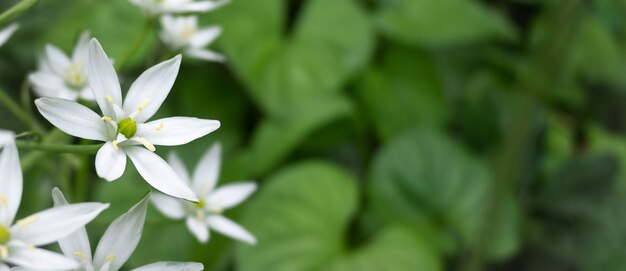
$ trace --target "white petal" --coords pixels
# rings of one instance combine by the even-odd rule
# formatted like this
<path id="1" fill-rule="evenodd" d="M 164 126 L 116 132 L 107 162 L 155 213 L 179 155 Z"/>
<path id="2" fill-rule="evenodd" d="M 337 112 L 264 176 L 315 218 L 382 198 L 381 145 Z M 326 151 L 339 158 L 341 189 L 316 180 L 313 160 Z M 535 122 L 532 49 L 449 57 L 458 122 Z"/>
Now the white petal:
<path id="1" fill-rule="evenodd" d="M 206 201 L 207 205 L 211 206 L 215 206 L 225 210 L 239 204 L 244 200 L 249 197 L 252 193 L 256 191 L 257 187 L 256 183 L 250 182 L 244 183 L 232 183 L 218 188 L 212 193 L 207 197 Z"/>
<path id="2" fill-rule="evenodd" d="M 222 28 L 219 26 L 215 26 L 213 27 L 209 27 L 202 29 L 198 31 L 194 34 L 190 40 L 190 45 L 195 48 L 201 48 L 206 46 L 213 42 L 222 32 Z"/>
<path id="3" fill-rule="evenodd" d="M 190 49 L 185 51 L 186 55 L 197 59 L 211 61 L 219 62 L 223 62 L 226 60 L 225 59 L 224 55 L 208 50 L 196 49 Z"/>
<path id="4" fill-rule="evenodd" d="M 113 181 L 117 179 L 122 176 L 125 170 L 126 166 L 126 155 L 123 150 L 115 147 L 111 142 L 107 142 L 100 148 L 96 156 L 95 165 L 96 163 L 96 170 L 99 177 L 103 178 L 108 181 Z"/>
<path id="5" fill-rule="evenodd" d="M 28 75 L 29 80 L 33 85 L 36 94 L 41 97 L 49 97 L 62 98 L 72 100 L 72 99 L 60 93 L 66 89 L 65 83 L 61 77 L 51 71 L 45 71 L 41 70 Z"/>
<path id="6" fill-rule="evenodd" d="M 9 268 L 10 267 L 2 263 L 0 263 L 0 271 L 4 271 L 17 270 L 27 270 L 20 267 L 14 267 L 13 269 Z"/>
<path id="7" fill-rule="evenodd" d="M 20 204 L 23 186 L 23 178 L 19 158 L 17 147 L 13 141 L 13 134 L 4 132 L 2 141 L 3 141 L 0 152 L 0 190 L 2 194 L 0 194 L 0 223 L 6 227 L 10 226 L 13 221 Z M 5 138 L 10 136 L 10 139 Z"/>
<path id="8" fill-rule="evenodd" d="M 194 202 L 198 202 L 198 198 L 189 187 L 162 158 L 152 152 L 142 147 L 131 146 L 124 149 L 130 158 L 141 176 L 153 187 L 161 192 L 171 196 Z"/>
<path id="9" fill-rule="evenodd" d="M 250 233 L 242 227 L 229 219 L 223 216 L 219 215 L 212 215 L 207 218 L 207 223 L 209 227 L 225 235 L 244 242 L 251 244 L 256 244 L 256 238 Z"/>
<path id="10" fill-rule="evenodd" d="M 204 136 L 216 130 L 220 127 L 220 121 L 200 119 L 191 117 L 170 117 L 152 121 L 138 126 L 138 134 L 142 137 L 148 138 L 150 142 L 156 145 L 169 146 L 175 146 L 185 144 Z"/>
<path id="11" fill-rule="evenodd" d="M 88 101 L 95 101 L 95 96 L 93 95 L 93 91 L 87 85 L 86 88 L 85 86 L 81 92 L 80 90 L 79 97 L 81 98 Z"/>
<path id="12" fill-rule="evenodd" d="M 2 46 L 19 27 L 20 26 L 16 23 L 14 23 L 10 25 L 1 30 L 0 31 L 0 46 Z"/>
<path id="13" fill-rule="evenodd" d="M 59 49 L 53 45 L 47 44 L 45 48 L 45 51 L 48 62 L 53 71 L 59 75 L 64 75 L 67 70 L 71 64 L 70 59 Z"/>
<path id="14" fill-rule="evenodd" d="M 218 8 L 231 1 L 227 0 L 221 1 L 202 1 L 190 2 L 186 4 L 176 5 L 165 7 L 163 11 L 166 12 L 178 13 L 191 12 L 205 12 L 213 10 Z"/>
<path id="15" fill-rule="evenodd" d="M 209 239 L 209 234 L 208 227 L 205 223 L 204 221 L 199 220 L 196 218 L 192 216 L 188 216 L 186 219 L 186 224 L 191 233 L 197 238 L 199 242 L 204 243 L 206 243 Z"/>
<path id="16" fill-rule="evenodd" d="M 10 252 L 6 260 L 8 262 L 15 265 L 26 268 L 40 270 L 53 270 L 57 271 L 75 269 L 80 267 L 79 262 L 65 256 L 42 249 L 37 248 L 19 247 L 10 247 Z"/>
<path id="17" fill-rule="evenodd" d="M 188 182 L 190 181 L 190 177 L 187 169 L 184 163 L 180 158 L 175 152 L 170 152 L 167 161 L 168 163 L 183 181 Z"/>
<path id="18" fill-rule="evenodd" d="M 55 126 L 66 133 L 77 137 L 94 140 L 107 141 L 107 132 L 105 122 L 95 113 L 88 108 L 76 102 L 72 101 L 54 98 L 40 98 L 34 101 L 40 113 Z"/>
<path id="19" fill-rule="evenodd" d="M 80 36 L 75 47 L 72 57 L 72 61 L 82 63 L 80 64 L 85 65 L 89 64 L 87 62 L 89 54 L 89 48 L 90 34 L 88 31 L 84 31 Z M 87 68 L 86 66 L 84 67 Z"/>
<path id="20" fill-rule="evenodd" d="M 17 221 L 15 225 L 11 227 L 12 238 L 23 241 L 36 246 L 49 244 L 67 236 L 79 229 L 83 227 L 109 206 L 109 204 L 95 203 L 79 203 L 65 206 L 51 208 L 35 214 L 21 220 Z"/>
<path id="21" fill-rule="evenodd" d="M 79 261 L 84 260 L 89 263 L 92 262 L 92 256 L 89 239 L 85 227 L 80 228 L 70 235 L 66 237 L 59 240 L 58 242 L 64 254 L 69 257 L 73 257 Z M 63 194 L 59 189 L 55 187 L 52 192 L 52 196 L 54 203 L 56 207 L 69 205 Z"/>
<path id="22" fill-rule="evenodd" d="M 155 193 L 152 197 L 151 201 L 158 210 L 166 216 L 172 219 L 182 219 L 185 215 L 185 207 L 180 199 L 176 198 L 166 195 L 158 193 Z"/>
<path id="23" fill-rule="evenodd" d="M 149 194 L 127 212 L 112 222 L 102 237 L 95 252 L 94 263 L 97 271 L 108 262 L 110 262 L 110 270 L 119 270 L 128 259 L 135 249 L 140 240 L 146 215 L 147 206 L 150 196 Z"/>
<path id="24" fill-rule="evenodd" d="M 107 96 L 111 98 L 115 105 L 122 105 L 122 98 L 119 80 L 112 63 L 106 54 L 98 41 L 94 37 L 89 44 L 89 52 L 88 79 L 89 85 L 93 92 L 97 102 L 103 113 L 107 116 L 114 117 L 115 113 L 108 101 Z"/>
<path id="25" fill-rule="evenodd" d="M 181 61 L 181 56 L 177 55 L 176 57 L 158 64 L 145 71 L 137 79 L 131 86 L 124 102 L 123 108 L 126 113 L 131 113 L 141 109 L 135 120 L 138 122 L 144 122 L 156 113 L 159 108 L 169 93 L 174 83 L 178 73 Z"/>
<path id="26" fill-rule="evenodd" d="M 181 262 L 158 262 L 138 268 L 131 270 L 134 271 L 199 271 L 204 270 L 204 266 L 200 263 L 195 263 L 189 262 L 185 263 Z"/>
<path id="27" fill-rule="evenodd" d="M 192 188 L 201 198 L 205 198 L 214 188 L 218 180 L 221 164 L 221 153 L 222 148 L 219 142 L 213 145 L 203 156 L 198 163 L 193 174 Z"/>

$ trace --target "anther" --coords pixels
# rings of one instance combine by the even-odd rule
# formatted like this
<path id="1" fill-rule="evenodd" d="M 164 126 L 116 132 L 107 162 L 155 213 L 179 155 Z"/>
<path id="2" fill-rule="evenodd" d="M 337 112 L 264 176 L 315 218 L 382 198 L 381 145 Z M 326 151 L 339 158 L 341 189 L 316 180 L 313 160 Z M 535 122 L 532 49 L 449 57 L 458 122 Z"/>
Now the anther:
<path id="1" fill-rule="evenodd" d="M 3 195 L 1 195 L 0 198 L 1 204 L 2 202 L 3 207 L 6 207 L 4 208 L 8 207 L 8 200 L 7 196 Z"/>
<path id="2" fill-rule="evenodd" d="M 0 256 L 1 258 L 5 258 L 8 257 L 9 254 L 8 247 L 4 245 L 0 245 Z"/>
<path id="3" fill-rule="evenodd" d="M 101 119 L 105 121 L 112 121 L 112 118 L 107 116 L 103 116 Z"/>
<path id="4" fill-rule="evenodd" d="M 17 221 L 16 225 L 22 227 L 28 226 L 29 225 L 38 221 L 40 219 L 36 216 L 30 216 L 28 217 L 27 217 L 18 221 Z"/>
<path id="5" fill-rule="evenodd" d="M 106 257 L 106 260 L 109 262 L 111 262 L 117 258 L 118 257 L 114 255 L 110 255 Z"/>
<path id="6" fill-rule="evenodd" d="M 145 99 L 139 107 L 138 106 L 138 111 L 141 111 L 149 104 L 150 100 L 146 99 L 146 101 Z"/>
<path id="7" fill-rule="evenodd" d="M 87 258 L 85 254 L 81 252 L 77 252 L 79 251 L 75 252 L 74 251 L 73 255 L 81 259 L 82 260 L 86 260 Z"/>
<path id="8" fill-rule="evenodd" d="M 114 101 L 111 96 L 107 95 L 105 97 L 110 104 L 114 104 Z"/>
<path id="9" fill-rule="evenodd" d="M 118 141 L 117 140 L 113 140 L 112 143 L 113 146 L 115 150 L 119 150 L 118 143 Z"/>
<path id="10" fill-rule="evenodd" d="M 153 152 L 156 150 L 155 146 L 144 137 L 140 137 L 139 140 L 147 149 Z"/>
<path id="11" fill-rule="evenodd" d="M 163 122 L 158 123 L 160 124 L 155 128 L 156 131 L 160 131 L 164 126 Z"/>

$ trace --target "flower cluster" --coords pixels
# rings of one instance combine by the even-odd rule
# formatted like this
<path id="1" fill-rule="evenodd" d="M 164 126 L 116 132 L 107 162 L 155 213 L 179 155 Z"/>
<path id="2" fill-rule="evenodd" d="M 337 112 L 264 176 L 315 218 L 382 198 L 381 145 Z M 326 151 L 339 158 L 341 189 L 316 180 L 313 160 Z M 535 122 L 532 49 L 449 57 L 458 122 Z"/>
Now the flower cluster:
<path id="1" fill-rule="evenodd" d="M 224 5 L 227 1 L 155 0 L 130 0 L 136 5 L 142 8 L 151 20 L 160 15 L 161 28 L 159 35 L 166 46 L 177 55 L 149 68 L 134 81 L 123 99 L 118 72 L 99 41 L 88 32 L 81 34 L 71 55 L 67 55 L 54 45 L 48 44 L 39 60 L 38 69 L 27 77 L 39 98 L 34 102 L 41 115 L 59 130 L 83 140 L 102 142 L 95 156 L 95 170 L 98 176 L 110 182 L 118 179 L 124 174 L 128 157 L 144 180 L 159 192 L 149 193 L 127 212 L 111 223 L 102 237 L 93 254 L 85 226 L 107 208 L 110 204 L 93 202 L 69 204 L 59 187 L 52 190 L 54 207 L 14 222 L 22 195 L 23 181 L 17 144 L 20 138 L 12 132 L 0 130 L 0 270 L 54 270 L 117 271 L 125 264 L 139 243 L 150 202 L 169 219 L 185 219 L 189 231 L 203 244 L 209 240 L 209 228 L 235 239 L 251 244 L 257 243 L 255 237 L 241 226 L 224 216 L 223 211 L 240 204 L 258 188 L 254 182 L 239 182 L 216 188 L 221 164 L 221 145 L 217 142 L 203 157 L 191 176 L 177 154 L 171 153 L 167 162 L 155 153 L 156 146 L 179 146 L 207 135 L 220 127 L 220 121 L 187 117 L 170 117 L 151 120 L 166 99 L 176 80 L 182 60 L 181 54 L 200 59 L 214 61 L 224 61 L 224 55 L 204 49 L 220 35 L 222 29 L 218 26 L 199 28 L 197 16 L 172 16 L 171 14 L 209 11 Z M 204 270 L 201 263 L 159 262 L 135 269 L 135 271 L 166 270 Z M 12 24 L 0 31 L 0 46 L 18 29 L 18 24 Z M 63 254 L 36 248 L 57 242 Z"/>

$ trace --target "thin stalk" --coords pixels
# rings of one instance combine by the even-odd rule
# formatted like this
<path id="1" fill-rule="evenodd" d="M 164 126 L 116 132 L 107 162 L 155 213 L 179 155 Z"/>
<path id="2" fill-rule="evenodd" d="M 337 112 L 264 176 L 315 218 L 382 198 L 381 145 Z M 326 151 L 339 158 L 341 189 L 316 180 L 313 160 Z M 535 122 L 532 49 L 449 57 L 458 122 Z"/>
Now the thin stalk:
<path id="1" fill-rule="evenodd" d="M 88 181 L 89 169 L 91 165 L 90 160 L 88 155 L 80 155 L 80 161 L 79 166 L 75 176 L 75 201 L 82 202 L 87 200 L 88 187 L 89 185 Z M 81 146 L 88 146 L 88 140 L 81 140 L 80 143 Z"/>
<path id="2" fill-rule="evenodd" d="M 4 104 L 9 111 L 14 115 L 22 122 L 27 125 L 32 129 L 37 132 L 42 133 L 45 131 L 35 120 L 28 112 L 21 108 L 19 104 L 14 101 L 4 90 L 0 88 L 0 103 Z"/>
<path id="3" fill-rule="evenodd" d="M 152 30 L 153 23 L 151 19 L 147 19 L 143 27 L 142 31 L 134 41 L 126 52 L 120 60 L 116 62 L 115 68 L 119 72 L 121 71 L 125 64 L 129 61 L 131 57 L 135 55 L 136 53 L 141 47 L 145 42 L 149 35 Z"/>
<path id="4" fill-rule="evenodd" d="M 59 144 L 46 143 L 30 142 L 20 141 L 16 141 L 18 149 L 25 150 L 30 150 L 46 152 L 55 153 L 64 153 L 87 154 L 96 154 L 99 149 L 103 144 L 81 145 Z"/>

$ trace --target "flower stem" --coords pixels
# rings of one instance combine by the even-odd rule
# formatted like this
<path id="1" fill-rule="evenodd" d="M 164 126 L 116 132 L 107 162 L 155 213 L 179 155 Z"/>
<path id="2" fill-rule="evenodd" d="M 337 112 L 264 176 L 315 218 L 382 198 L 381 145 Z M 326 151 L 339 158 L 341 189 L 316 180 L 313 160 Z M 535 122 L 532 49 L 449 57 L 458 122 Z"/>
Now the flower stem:
<path id="1" fill-rule="evenodd" d="M 120 60 L 116 62 L 115 68 L 119 73 L 124 66 L 129 60 L 133 56 L 134 56 L 144 43 L 152 29 L 152 25 L 153 23 L 151 19 L 147 19 L 141 32 L 128 49 Z"/>
<path id="2" fill-rule="evenodd" d="M 35 142 L 16 141 L 17 147 L 23 150 L 32 150 L 48 152 L 57 153 L 65 153 L 88 154 L 96 154 L 99 149 L 103 144 L 80 145 L 60 144 L 41 143 Z"/>
<path id="3" fill-rule="evenodd" d="M 29 113 L 21 108 L 4 90 L 0 88 L 0 103 L 4 104 L 9 111 L 13 114 L 21 121 L 29 126 L 30 128 L 39 133 L 43 133 L 44 130 Z"/>

